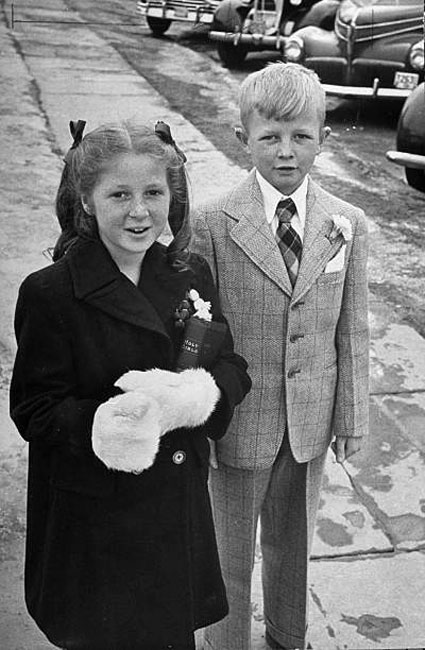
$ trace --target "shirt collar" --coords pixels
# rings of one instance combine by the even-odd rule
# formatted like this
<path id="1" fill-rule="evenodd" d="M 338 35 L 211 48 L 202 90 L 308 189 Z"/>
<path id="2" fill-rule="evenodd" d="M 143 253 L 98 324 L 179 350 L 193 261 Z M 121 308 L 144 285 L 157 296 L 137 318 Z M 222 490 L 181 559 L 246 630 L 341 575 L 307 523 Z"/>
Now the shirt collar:
<path id="1" fill-rule="evenodd" d="M 294 201 L 303 230 L 304 229 L 306 216 L 306 206 L 308 182 L 308 176 L 306 176 L 300 186 L 290 195 L 285 195 L 280 192 L 265 179 L 257 169 L 256 171 L 256 177 L 262 194 L 266 218 L 268 223 L 271 224 L 273 220 L 278 203 L 283 199 L 290 197 Z"/>

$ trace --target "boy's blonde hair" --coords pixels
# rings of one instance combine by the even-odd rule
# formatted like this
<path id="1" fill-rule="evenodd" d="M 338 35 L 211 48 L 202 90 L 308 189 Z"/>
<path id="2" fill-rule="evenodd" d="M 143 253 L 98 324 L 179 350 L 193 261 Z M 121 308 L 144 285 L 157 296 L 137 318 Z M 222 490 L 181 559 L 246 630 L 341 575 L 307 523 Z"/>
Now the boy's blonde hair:
<path id="1" fill-rule="evenodd" d="M 264 118 L 278 120 L 295 118 L 305 110 L 314 105 L 317 109 L 320 121 L 324 124 L 326 111 L 325 92 L 317 74 L 313 71 L 295 63 L 276 62 L 270 64 L 264 68 L 247 76 L 241 85 L 239 96 L 240 117 L 242 125 L 247 133 L 250 114 L 256 111 Z"/>

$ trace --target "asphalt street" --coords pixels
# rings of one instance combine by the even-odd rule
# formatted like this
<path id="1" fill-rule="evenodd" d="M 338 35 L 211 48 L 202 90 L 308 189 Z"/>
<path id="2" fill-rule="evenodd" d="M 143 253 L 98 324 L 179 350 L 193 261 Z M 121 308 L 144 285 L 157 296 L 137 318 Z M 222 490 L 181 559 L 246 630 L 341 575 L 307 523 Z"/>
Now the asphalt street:
<path id="1" fill-rule="evenodd" d="M 52 648 L 27 615 L 23 601 L 23 553 L 25 518 L 26 447 L 7 416 L 8 387 L 15 348 L 13 333 L 13 313 L 19 284 L 28 273 L 49 263 L 42 251 L 53 245 L 58 231 L 54 218 L 53 201 L 61 170 L 61 158 L 69 146 L 68 125 L 69 119 L 86 119 L 89 129 L 102 121 L 138 115 L 153 124 L 158 118 L 169 122 L 187 156 L 195 203 L 233 186 L 247 172 L 229 161 L 191 123 L 173 110 L 163 97 L 114 50 L 60 0 L 39 0 L 35 9 L 28 0 L 17 5 L 24 17 L 30 15 L 46 22 L 11 22 L 11 3 L 5 3 L 1 21 L 0 109 L 3 123 L 0 153 L 1 239 L 0 276 L 1 313 L 0 416 L 1 485 L 0 546 L 0 647 L 4 650 L 45 650 Z M 329 454 L 313 550 L 309 587 L 311 596 L 309 640 L 314 650 L 412 649 L 425 648 L 425 339 L 405 322 L 399 321 L 387 303 L 370 292 L 371 354 L 370 436 L 361 453 L 340 467 Z M 253 626 L 253 650 L 266 650 L 260 586 L 261 554 L 256 555 L 252 604 Z M 43 45 L 34 46 L 33 33 L 38 34 Z M 372 239 L 377 225 L 369 218 Z M 74 20 L 72 29 L 63 24 Z"/>

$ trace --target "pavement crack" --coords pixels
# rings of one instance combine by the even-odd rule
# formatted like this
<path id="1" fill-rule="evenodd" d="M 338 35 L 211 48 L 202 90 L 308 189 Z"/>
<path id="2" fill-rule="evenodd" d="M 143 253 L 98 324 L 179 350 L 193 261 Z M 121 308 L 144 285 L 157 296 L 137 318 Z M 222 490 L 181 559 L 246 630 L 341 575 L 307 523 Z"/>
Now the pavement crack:
<path id="1" fill-rule="evenodd" d="M 33 75 L 30 67 L 27 61 L 23 50 L 19 41 L 13 32 L 13 25 L 10 21 L 17 22 L 13 14 L 9 17 L 4 4 L 2 4 L 3 21 L 8 28 L 8 32 L 14 49 L 22 61 L 29 75 L 28 88 L 29 94 L 31 98 L 36 105 L 45 124 L 46 136 L 52 152 L 56 155 L 62 157 L 63 153 L 57 143 L 49 117 L 44 107 L 41 95 L 41 90 L 36 80 Z"/>
<path id="2" fill-rule="evenodd" d="M 419 438 L 414 437 L 410 434 L 408 429 L 404 426 L 399 418 L 395 416 L 393 412 L 389 409 L 384 400 L 376 399 L 375 402 L 383 414 L 391 421 L 392 421 L 397 428 L 399 432 L 409 443 L 414 445 L 414 447 L 418 449 L 423 453 L 425 453 L 425 443 L 419 440 Z M 351 476 L 350 481 L 352 482 Z"/>
<path id="3" fill-rule="evenodd" d="M 394 536 L 391 532 L 389 521 L 390 519 L 383 510 L 380 509 L 376 502 L 361 486 L 350 474 L 343 464 L 343 468 L 352 486 L 353 490 L 374 519 L 375 519 L 390 542 L 392 546 L 396 546 L 398 540 Z"/>
<path id="4" fill-rule="evenodd" d="M 415 388 L 413 389 L 398 390 L 390 391 L 392 390 L 378 391 L 374 391 L 369 393 L 370 396 L 376 396 L 397 395 L 410 394 L 425 393 L 425 388 Z"/>
<path id="5" fill-rule="evenodd" d="M 395 553 L 395 547 L 384 549 L 372 549 L 355 551 L 344 553 L 313 555 L 309 556 L 311 561 L 330 561 L 334 560 L 341 561 L 347 561 L 367 559 L 378 556 L 393 556 Z"/>

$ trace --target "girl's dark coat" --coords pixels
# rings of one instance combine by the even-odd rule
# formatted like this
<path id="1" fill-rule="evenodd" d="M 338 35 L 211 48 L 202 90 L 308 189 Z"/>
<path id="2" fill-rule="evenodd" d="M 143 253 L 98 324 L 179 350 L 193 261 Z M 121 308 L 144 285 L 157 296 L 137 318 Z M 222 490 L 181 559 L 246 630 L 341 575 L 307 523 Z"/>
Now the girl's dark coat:
<path id="1" fill-rule="evenodd" d="M 60 261 L 29 276 L 22 285 L 16 311 L 16 330 L 18 349 L 11 387 L 11 414 L 22 436 L 30 442 L 26 563 L 26 601 L 30 614 L 53 643 L 71 650 L 152 650 L 186 643 L 193 630 L 221 619 L 228 610 L 219 566 L 207 487 L 208 461 L 208 436 L 219 439 L 224 433 L 235 406 L 251 387 L 244 360 L 234 353 L 230 333 L 210 370 L 222 392 L 222 399 L 204 428 L 175 430 L 164 436 L 154 466 L 137 476 L 108 470 L 92 453 L 90 440 L 93 415 L 99 405 L 114 393 L 113 384 L 127 369 L 173 368 L 182 337 L 174 324 L 173 312 L 183 299 L 188 288 L 196 288 L 203 299 L 212 301 L 215 320 L 223 320 L 208 265 L 198 256 L 190 256 L 191 270 L 177 272 L 167 265 L 164 246 L 155 243 L 145 256 L 139 288 L 132 284 L 118 269 L 101 242 L 83 242 L 73 247 Z"/>

